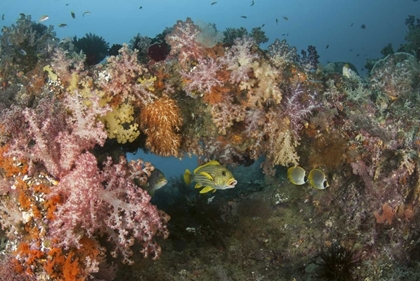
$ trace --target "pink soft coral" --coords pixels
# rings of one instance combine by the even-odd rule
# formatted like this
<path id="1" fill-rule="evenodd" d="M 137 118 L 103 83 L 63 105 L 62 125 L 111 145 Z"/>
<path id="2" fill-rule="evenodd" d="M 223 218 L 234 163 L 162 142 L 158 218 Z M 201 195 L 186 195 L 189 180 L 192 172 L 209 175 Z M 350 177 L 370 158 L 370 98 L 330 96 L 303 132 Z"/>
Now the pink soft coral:
<path id="1" fill-rule="evenodd" d="M 213 86 L 222 86 L 224 82 L 217 78 L 217 71 L 221 68 L 220 63 L 212 58 L 207 59 L 198 59 L 198 63 L 196 67 L 188 71 L 181 71 L 181 75 L 184 81 L 184 89 L 189 96 L 195 96 L 194 92 L 197 91 L 203 94 L 210 91 Z"/>
<path id="2" fill-rule="evenodd" d="M 30 160 L 30 164 L 37 163 L 42 163 L 50 174 L 55 177 L 59 178 L 68 173 L 76 161 L 77 158 L 82 151 L 91 149 L 96 145 L 103 145 L 107 136 L 102 123 L 96 119 L 101 116 L 105 115 L 108 111 L 108 107 L 103 107 L 99 106 L 99 97 L 92 95 L 90 102 L 90 106 L 85 105 L 82 97 L 76 92 L 72 95 L 67 95 L 63 103 L 53 99 L 44 99 L 40 101 L 36 109 L 32 109 L 28 108 L 23 111 L 23 116 L 27 124 L 22 124 L 27 133 L 26 137 L 15 138 L 14 143 L 10 150 L 10 155 Z"/>
<path id="3" fill-rule="evenodd" d="M 110 241 L 116 246 L 112 254 L 115 258 L 120 253 L 125 263 L 132 263 L 131 257 L 132 253 L 130 248 L 135 242 L 139 242 L 143 246 L 142 253 L 147 257 L 150 253 L 155 260 L 160 254 L 160 248 L 153 239 L 155 235 L 167 237 L 168 233 L 166 226 L 167 217 L 161 215 L 155 206 L 150 203 L 150 196 L 143 190 L 134 184 L 130 171 L 125 158 L 121 158 L 119 163 L 114 164 L 110 158 L 104 163 L 104 168 L 99 170 L 96 159 L 92 154 L 87 152 L 79 156 L 76 167 L 61 180 L 52 195 L 59 194 L 64 198 L 64 204 L 57 206 L 56 219 L 51 222 L 51 235 L 58 240 L 58 245 L 66 248 L 79 247 L 79 241 L 84 236 L 91 237 L 99 233 L 105 233 Z M 153 167 L 138 160 L 134 177 L 141 178 L 147 177 Z"/>
<path id="4" fill-rule="evenodd" d="M 235 39 L 234 43 L 235 43 L 232 47 L 221 60 L 226 65 L 227 69 L 231 72 L 231 76 L 230 81 L 233 83 L 238 83 L 242 81 L 249 81 L 249 74 L 252 69 L 252 63 L 258 58 L 258 54 L 253 54 L 251 49 L 256 43 L 252 38 L 246 37 Z"/>
<path id="5" fill-rule="evenodd" d="M 199 26 L 195 25 L 191 18 L 187 18 L 185 22 L 180 20 L 174 25 L 172 32 L 165 37 L 166 42 L 168 42 L 171 47 L 170 56 L 177 56 L 181 65 L 185 65 L 189 60 L 194 59 L 196 60 L 202 56 L 203 46 L 196 41 L 197 37 L 200 32 Z"/>
<path id="6" fill-rule="evenodd" d="M 150 85 L 146 85 L 145 83 L 138 83 L 138 79 L 147 73 L 147 69 L 137 61 L 137 56 L 138 50 L 131 51 L 126 43 L 120 50 L 118 56 L 112 56 L 108 58 L 105 70 L 99 73 L 99 76 L 97 80 L 99 87 L 105 91 L 106 95 L 110 100 L 110 104 L 119 104 L 127 100 L 138 102 L 142 104 L 147 104 L 153 101 L 157 97 L 148 89 Z"/>

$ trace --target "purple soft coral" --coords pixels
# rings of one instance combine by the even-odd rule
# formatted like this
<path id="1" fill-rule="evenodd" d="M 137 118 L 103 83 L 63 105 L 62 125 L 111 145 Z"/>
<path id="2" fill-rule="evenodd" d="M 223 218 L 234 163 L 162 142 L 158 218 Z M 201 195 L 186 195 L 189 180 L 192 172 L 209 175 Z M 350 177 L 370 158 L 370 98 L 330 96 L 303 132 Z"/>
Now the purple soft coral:
<path id="1" fill-rule="evenodd" d="M 290 127 L 295 137 L 299 140 L 299 136 L 298 132 L 302 129 L 302 123 L 315 109 L 319 108 L 319 104 L 316 99 L 316 92 L 310 94 L 306 93 L 305 89 L 299 84 L 295 88 L 290 90 L 281 106 L 282 107 L 282 111 L 281 115 L 288 118 L 290 121 Z"/>

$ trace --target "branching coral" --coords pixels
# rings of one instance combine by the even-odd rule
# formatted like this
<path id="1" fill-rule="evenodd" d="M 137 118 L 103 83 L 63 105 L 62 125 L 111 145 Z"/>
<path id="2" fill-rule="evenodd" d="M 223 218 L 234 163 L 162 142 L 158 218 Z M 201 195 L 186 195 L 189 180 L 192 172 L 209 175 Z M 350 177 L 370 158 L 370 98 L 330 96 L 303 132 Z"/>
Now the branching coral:
<path id="1" fill-rule="evenodd" d="M 293 89 L 289 89 L 289 92 L 287 92 L 286 100 L 281 106 L 282 112 L 279 117 L 284 120 L 288 119 L 290 123 L 290 127 L 296 139 L 299 139 L 299 132 L 303 127 L 302 123 L 316 110 L 320 107 L 320 103 L 316 100 L 317 94 L 316 92 L 312 93 L 308 93 L 306 89 L 302 85 L 298 85 Z"/>
<path id="2" fill-rule="evenodd" d="M 229 51 L 225 55 L 221 60 L 222 63 L 226 65 L 227 70 L 230 71 L 231 75 L 230 81 L 233 83 L 245 82 L 250 79 L 249 74 L 252 68 L 253 62 L 258 59 L 258 55 L 252 52 L 252 47 L 255 46 L 255 42 L 249 37 L 243 37 L 245 38 L 236 39 L 235 43 Z"/>
<path id="3" fill-rule="evenodd" d="M 272 165 L 279 165 L 288 166 L 291 164 L 297 165 L 299 161 L 299 157 L 297 154 L 295 149 L 298 145 L 298 141 L 293 135 L 293 133 L 289 127 L 289 121 L 286 119 L 283 120 L 279 119 L 279 112 L 275 110 L 270 110 L 267 114 L 267 120 L 263 127 L 265 134 L 269 136 L 268 142 L 264 150 L 269 160 Z"/>
<path id="4" fill-rule="evenodd" d="M 258 107 L 262 107 L 266 105 L 275 104 L 279 104 L 282 99 L 282 93 L 279 87 L 279 81 L 281 77 L 281 73 L 276 69 L 266 62 L 262 61 L 263 62 L 254 62 L 252 65 L 253 72 L 256 79 L 254 81 L 255 86 L 248 89 L 248 101 L 249 106 Z"/>
<path id="5" fill-rule="evenodd" d="M 175 101 L 166 96 L 163 96 L 143 108 L 141 112 L 141 128 L 147 135 L 146 146 L 154 153 L 165 156 L 178 156 L 180 152 L 179 150 L 181 143 L 181 137 L 178 133 L 182 125 L 182 119 L 180 111 Z"/>
<path id="6" fill-rule="evenodd" d="M 119 163 L 115 164 L 108 158 L 103 169 L 99 170 L 94 156 L 89 153 L 84 153 L 79 157 L 77 166 L 60 181 L 55 192 L 60 194 L 63 199 L 64 203 L 58 206 L 55 219 L 51 225 L 51 234 L 59 239 L 58 245 L 66 247 L 79 247 L 80 239 L 84 236 L 91 237 L 100 231 L 108 234 L 108 239 L 114 243 L 115 249 L 112 256 L 122 255 L 125 262 L 132 263 L 130 259 L 132 253 L 130 248 L 135 241 L 142 243 L 144 247 L 142 251 L 145 256 L 152 255 L 155 259 L 160 255 L 160 249 L 153 239 L 155 234 L 164 236 L 168 235 L 163 218 L 154 206 L 149 203 L 150 197 L 146 192 L 136 186 L 130 176 L 127 164 L 125 159 L 121 159 Z M 146 172 L 151 175 L 140 163 L 136 177 L 141 178 Z M 80 208 L 75 206 L 85 206 Z"/>
<path id="7" fill-rule="evenodd" d="M 219 134 L 225 135 L 227 131 L 233 124 L 233 122 L 239 122 L 244 120 L 246 115 L 245 112 L 245 108 L 238 104 L 234 104 L 232 96 L 225 96 L 221 102 L 211 105 L 211 111 L 213 123 L 215 124 L 218 129 Z"/>
<path id="8" fill-rule="evenodd" d="M 290 47 L 285 39 L 281 40 L 277 39 L 270 45 L 269 45 L 267 49 L 270 56 L 270 59 L 272 62 L 276 67 L 280 67 L 285 66 L 285 65 L 294 63 L 298 58 L 297 52 L 295 47 Z"/>
<path id="9" fill-rule="evenodd" d="M 181 75 L 184 81 L 184 89 L 189 96 L 193 97 L 197 96 L 197 92 L 201 93 L 201 95 L 210 91 L 213 86 L 222 86 L 222 81 L 218 80 L 217 75 L 217 71 L 221 68 L 220 63 L 212 58 L 209 59 L 199 59 L 197 66 L 188 71 L 182 71 Z"/>
<path id="10" fill-rule="evenodd" d="M 186 66 L 188 62 L 192 60 L 196 60 L 201 57 L 202 57 L 203 47 L 198 41 L 198 36 L 201 32 L 199 27 L 190 19 L 192 18 L 188 18 L 184 21 L 180 20 L 175 24 L 171 33 L 166 35 L 165 39 L 171 47 L 170 56 L 177 56 L 181 65 Z"/>
<path id="11" fill-rule="evenodd" d="M 119 51 L 120 55 L 116 56 L 112 56 L 107 59 L 106 69 L 104 71 L 99 73 L 98 86 L 105 92 L 105 96 L 111 105 L 116 105 L 126 101 L 127 100 L 132 101 L 136 100 L 139 104 L 148 104 L 155 98 L 154 94 L 148 90 L 149 85 L 144 85 L 136 81 L 147 73 L 147 69 L 137 62 L 137 50 L 131 51 L 126 44 Z"/>
<path id="12" fill-rule="evenodd" d="M 87 151 L 97 144 L 102 144 L 106 137 L 102 122 L 97 120 L 98 115 L 105 114 L 108 109 L 98 107 L 98 97 L 92 96 L 89 106 L 83 105 L 84 100 L 78 94 L 64 99 L 69 114 L 57 115 L 53 109 L 40 106 L 35 110 L 26 109 L 23 114 L 28 122 L 27 130 L 31 133 L 27 137 L 17 141 L 20 145 L 15 144 L 2 152 L 3 161 L 0 168 L 4 170 L 6 175 L 14 174 L 2 181 L 9 198 L 1 201 L 0 210 L 5 215 L 2 221 L 3 227 L 8 227 L 11 239 L 26 237 L 19 245 L 15 258 L 20 265 L 19 270 L 22 274 L 32 275 L 44 272 L 52 276 L 66 276 L 74 279 L 87 277 L 98 270 L 98 265 L 102 260 L 104 250 L 95 240 L 99 233 L 106 234 L 108 238 L 115 246 L 114 256 L 121 255 L 124 262 L 132 263 L 130 247 L 136 242 L 141 243 L 143 255 L 158 258 L 161 250 L 154 240 L 155 235 L 167 237 L 168 233 L 166 226 L 169 217 L 150 204 L 150 196 L 134 183 L 135 178 L 144 184 L 154 168 L 148 164 L 139 163 L 128 165 L 123 157 L 119 163 L 114 163 L 109 157 L 100 169 L 94 154 Z M 38 168 L 27 173 L 26 165 L 7 155 L 19 156 Z M 47 255 L 57 251 L 54 266 L 50 261 Z M 12 226 L 19 222 L 26 227 L 19 230 Z M 11 170 L 10 165 L 21 166 L 23 168 Z M 86 241 L 93 243 L 93 247 L 87 247 Z M 42 115 L 44 123 L 40 121 Z"/>
<path id="13" fill-rule="evenodd" d="M 23 112 L 27 126 L 28 137 L 16 140 L 9 154 L 28 159 L 31 163 L 40 162 L 43 164 L 50 174 L 58 178 L 69 171 L 75 163 L 78 156 L 81 152 L 87 149 L 92 149 L 96 144 L 103 145 L 107 136 L 102 123 L 97 120 L 97 118 L 106 114 L 109 108 L 105 107 L 99 107 L 99 97 L 92 97 L 92 102 L 90 106 L 84 105 L 81 96 L 75 93 L 74 97 L 70 95 L 66 97 L 66 107 L 71 112 L 67 117 L 60 106 L 51 107 L 48 100 L 43 100 L 38 107 L 39 112 L 32 109 L 26 109 Z M 29 146 L 31 141 L 35 141 L 35 145 Z"/>

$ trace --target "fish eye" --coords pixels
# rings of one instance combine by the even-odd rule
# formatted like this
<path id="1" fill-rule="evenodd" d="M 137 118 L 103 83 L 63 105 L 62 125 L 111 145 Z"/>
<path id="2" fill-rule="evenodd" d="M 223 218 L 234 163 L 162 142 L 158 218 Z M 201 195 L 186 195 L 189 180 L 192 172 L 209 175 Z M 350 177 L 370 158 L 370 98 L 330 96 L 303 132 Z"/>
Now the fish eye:
<path id="1" fill-rule="evenodd" d="M 226 176 L 226 172 L 224 171 L 222 171 L 222 176 Z"/>

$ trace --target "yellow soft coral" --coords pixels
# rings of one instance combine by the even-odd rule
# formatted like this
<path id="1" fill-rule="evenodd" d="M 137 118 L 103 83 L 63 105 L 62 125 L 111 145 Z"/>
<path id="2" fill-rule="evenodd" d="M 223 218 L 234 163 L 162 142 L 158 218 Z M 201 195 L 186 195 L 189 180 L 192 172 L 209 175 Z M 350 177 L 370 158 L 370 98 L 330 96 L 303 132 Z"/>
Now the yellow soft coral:
<path id="1" fill-rule="evenodd" d="M 153 76 L 149 78 L 141 78 L 141 77 L 137 79 L 137 81 L 138 83 L 144 85 L 142 86 L 148 90 L 153 92 L 155 90 L 154 85 L 155 82 L 157 78 L 154 76 Z"/>
<path id="2" fill-rule="evenodd" d="M 252 66 L 258 84 L 257 88 L 253 89 L 252 90 L 249 97 L 251 104 L 261 105 L 266 104 L 279 104 L 282 98 L 282 94 L 278 86 L 279 82 L 278 81 L 281 75 L 278 71 L 265 61 L 259 62 L 254 62 Z"/>
<path id="3" fill-rule="evenodd" d="M 138 137 L 140 133 L 138 129 L 138 124 L 132 123 L 134 119 L 133 116 L 134 112 L 134 108 L 131 104 L 123 103 L 113 110 L 105 115 L 102 119 L 106 125 L 107 134 L 110 139 L 116 138 L 118 143 L 122 143 L 123 144 L 127 142 L 132 142 Z"/>
<path id="4" fill-rule="evenodd" d="M 52 81 L 57 81 L 58 77 L 57 74 L 54 73 L 53 70 L 50 65 L 47 65 L 43 67 L 43 71 L 46 71 L 48 74 L 48 78 Z"/>

